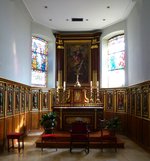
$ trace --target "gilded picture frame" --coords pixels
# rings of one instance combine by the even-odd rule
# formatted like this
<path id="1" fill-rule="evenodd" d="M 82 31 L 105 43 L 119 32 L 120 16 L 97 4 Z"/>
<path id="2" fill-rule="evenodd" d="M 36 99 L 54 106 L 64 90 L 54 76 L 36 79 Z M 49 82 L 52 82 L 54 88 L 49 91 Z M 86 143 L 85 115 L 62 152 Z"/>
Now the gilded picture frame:
<path id="1" fill-rule="evenodd" d="M 128 91 L 127 96 L 127 113 L 130 114 L 131 110 L 131 95 Z"/>
<path id="2" fill-rule="evenodd" d="M 131 93 L 131 114 L 135 114 L 135 95 L 136 97 L 135 92 L 133 88 L 133 91 Z"/>
<path id="3" fill-rule="evenodd" d="M 39 102 L 38 91 L 32 91 L 32 110 L 38 110 Z"/>
<path id="4" fill-rule="evenodd" d="M 3 83 L 0 83 L 0 117 L 3 117 L 4 115 L 5 110 L 4 112 L 5 108 L 4 110 L 5 103 L 5 99 L 4 101 L 5 95 L 5 87 Z"/>
<path id="5" fill-rule="evenodd" d="M 48 109 L 48 92 L 42 92 L 42 109 Z"/>
<path id="6" fill-rule="evenodd" d="M 15 112 L 16 114 L 20 112 L 20 100 L 21 102 L 20 97 L 20 88 L 19 87 L 15 87 L 14 91 L 15 89 Z"/>
<path id="7" fill-rule="evenodd" d="M 25 110 L 25 92 L 23 90 L 21 93 L 21 111 L 24 112 Z"/>
<path id="8" fill-rule="evenodd" d="M 149 116 L 149 96 L 148 89 L 146 89 L 142 94 L 142 117 L 148 118 Z"/>
<path id="9" fill-rule="evenodd" d="M 117 111 L 120 112 L 125 112 L 126 111 L 125 102 L 125 91 L 117 91 Z"/>
<path id="10" fill-rule="evenodd" d="M 77 75 L 79 76 L 78 79 L 79 83 L 80 81 L 81 86 L 85 86 L 89 83 L 90 79 L 90 75 L 91 51 L 91 41 L 89 40 L 70 40 L 68 41 L 64 41 L 64 56 L 65 60 L 64 66 L 65 64 L 64 69 L 65 69 L 64 76 L 68 86 L 73 86 L 77 81 Z"/>
<path id="11" fill-rule="evenodd" d="M 142 93 L 138 92 L 136 94 L 136 114 L 137 116 L 141 116 L 141 94 Z"/>
<path id="12" fill-rule="evenodd" d="M 12 115 L 13 113 L 13 107 L 14 109 L 13 105 L 14 101 L 13 96 L 13 88 L 14 87 L 11 86 L 7 87 L 7 115 Z"/>
<path id="13" fill-rule="evenodd" d="M 114 110 L 113 106 L 114 108 L 114 103 L 113 99 L 114 101 L 113 95 L 113 91 L 108 91 L 106 94 L 106 111 L 113 111 Z"/>

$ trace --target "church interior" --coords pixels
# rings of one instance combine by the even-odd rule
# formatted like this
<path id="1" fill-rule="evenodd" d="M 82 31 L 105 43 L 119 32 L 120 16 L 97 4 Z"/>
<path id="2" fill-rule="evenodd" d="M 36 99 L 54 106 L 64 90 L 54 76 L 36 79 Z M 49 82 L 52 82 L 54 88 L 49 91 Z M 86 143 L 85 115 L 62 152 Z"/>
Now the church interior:
<path id="1" fill-rule="evenodd" d="M 43 160 L 47 159 L 54 160 L 88 160 L 92 159 L 96 160 L 137 161 L 139 160 L 148 161 L 150 157 L 150 77 L 149 71 L 150 65 L 150 31 L 150 22 L 149 18 L 150 10 L 150 0 L 120 0 L 112 1 L 114 0 L 84 1 L 71 1 L 63 0 L 64 2 L 48 0 L 41 1 L 27 0 L 0 0 L 0 57 L 0 152 L 0 161 L 9 160 L 9 157 L 19 160 L 31 160 L 35 158 L 38 160 Z M 107 136 L 107 129 L 111 119 L 119 118 L 119 128 L 114 130 L 109 142 L 104 143 L 105 133 Z M 56 114 L 51 117 L 57 121 L 51 124 L 50 132 L 46 132 L 42 120 L 48 114 Z M 75 135 L 81 140 L 76 144 L 81 148 L 85 147 L 85 153 L 73 153 L 74 149 L 72 149 Z M 81 128 L 81 124 L 85 123 L 88 128 L 86 139 L 82 145 L 85 136 L 80 136 L 84 133 Z M 76 129 L 77 134 L 73 134 L 73 126 L 75 122 L 81 123 Z M 9 144 L 14 142 L 18 150 L 12 150 Z M 116 12 L 118 6 L 123 7 Z M 97 17 L 101 17 L 98 23 Z M 107 120 L 105 128 L 103 124 Z"/>

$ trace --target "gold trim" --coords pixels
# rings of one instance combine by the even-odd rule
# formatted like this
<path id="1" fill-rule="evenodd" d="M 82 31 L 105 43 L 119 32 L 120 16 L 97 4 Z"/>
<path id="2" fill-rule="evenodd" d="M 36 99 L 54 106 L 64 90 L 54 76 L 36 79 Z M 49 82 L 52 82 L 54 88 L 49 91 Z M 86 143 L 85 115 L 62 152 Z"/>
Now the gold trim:
<path id="1" fill-rule="evenodd" d="M 56 41 L 56 44 L 63 44 L 63 41 L 59 39 L 57 43 Z"/>
<path id="2" fill-rule="evenodd" d="M 98 45 L 92 45 L 91 48 L 92 49 L 98 48 Z"/>
<path id="3" fill-rule="evenodd" d="M 57 49 L 64 49 L 64 46 L 59 45 L 58 44 Z"/>
<path id="4" fill-rule="evenodd" d="M 64 40 L 64 43 L 82 43 L 91 42 L 91 40 Z"/>
<path id="5" fill-rule="evenodd" d="M 117 104 L 116 99 L 117 95 L 117 91 L 115 89 L 112 94 L 113 94 L 112 98 L 114 103 L 114 107 L 113 111 L 116 112 L 117 112 L 117 106 L 116 108 Z"/>
<path id="6" fill-rule="evenodd" d="M 88 37 L 81 36 L 77 36 L 79 37 L 73 36 L 75 37 L 71 36 L 73 37 L 61 37 L 61 39 L 65 41 L 66 40 L 70 39 L 71 40 L 78 40 L 76 41 L 83 40 L 87 40 L 95 38 L 92 36 L 86 36 Z"/>
<path id="7" fill-rule="evenodd" d="M 101 42 L 96 40 L 98 39 L 93 39 L 92 42 L 92 44 L 97 44 Z"/>

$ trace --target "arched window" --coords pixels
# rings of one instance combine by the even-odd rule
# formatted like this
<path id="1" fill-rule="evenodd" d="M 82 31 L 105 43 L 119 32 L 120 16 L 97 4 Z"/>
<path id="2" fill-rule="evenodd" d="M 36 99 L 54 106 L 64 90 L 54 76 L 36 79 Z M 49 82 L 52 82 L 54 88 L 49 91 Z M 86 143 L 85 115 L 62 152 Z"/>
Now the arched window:
<path id="1" fill-rule="evenodd" d="M 34 37 L 33 35 L 32 40 L 32 63 L 31 84 L 34 86 L 41 86 L 46 87 L 47 83 L 47 78 L 48 62 L 48 42 L 38 37 Z"/>
<path id="2" fill-rule="evenodd" d="M 103 59 L 105 63 L 106 64 L 102 66 L 102 70 L 106 71 L 104 72 L 102 72 L 102 86 L 105 87 L 109 87 L 107 88 L 114 87 L 120 87 L 125 86 L 125 47 L 124 34 L 120 35 L 118 35 L 107 40 L 107 52 L 103 53 L 106 55 L 103 55 Z M 104 81 L 106 82 L 103 82 Z"/>

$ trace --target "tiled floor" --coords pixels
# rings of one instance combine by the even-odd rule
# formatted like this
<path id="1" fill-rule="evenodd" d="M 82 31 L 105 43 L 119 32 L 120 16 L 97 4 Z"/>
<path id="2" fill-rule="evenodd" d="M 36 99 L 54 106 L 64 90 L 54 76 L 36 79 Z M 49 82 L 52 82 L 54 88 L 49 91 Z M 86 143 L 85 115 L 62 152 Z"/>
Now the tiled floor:
<path id="1" fill-rule="evenodd" d="M 124 149 L 120 149 L 119 148 L 117 152 L 114 152 L 114 149 L 104 149 L 102 153 L 100 149 L 90 149 L 90 150 L 89 154 L 87 154 L 81 149 L 75 150 L 71 153 L 70 154 L 69 149 L 58 149 L 56 152 L 56 149 L 45 149 L 42 153 L 40 148 L 36 148 L 35 146 L 35 142 L 39 136 L 41 134 L 39 133 L 31 133 L 25 140 L 25 148 L 19 155 L 17 149 L 8 153 L 6 150 L 4 153 L 0 153 L 0 161 L 150 161 L 150 154 L 148 153 L 137 145 L 127 138 L 123 136 L 120 137 L 125 141 L 125 147 Z"/>

